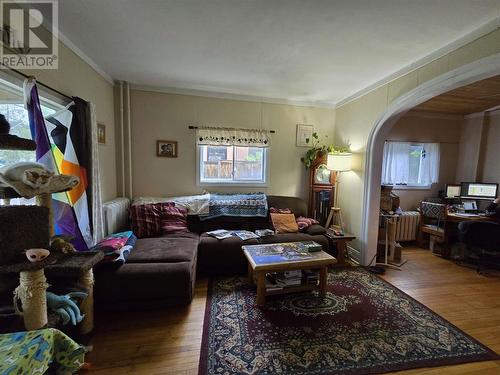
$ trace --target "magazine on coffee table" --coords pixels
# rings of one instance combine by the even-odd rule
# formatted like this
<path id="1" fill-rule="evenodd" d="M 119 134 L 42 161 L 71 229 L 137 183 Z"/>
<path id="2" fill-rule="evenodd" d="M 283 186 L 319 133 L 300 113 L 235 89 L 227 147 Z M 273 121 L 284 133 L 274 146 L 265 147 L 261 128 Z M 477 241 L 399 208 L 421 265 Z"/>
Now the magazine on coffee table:
<path id="1" fill-rule="evenodd" d="M 227 238 L 232 237 L 232 232 L 226 230 L 220 229 L 222 230 L 216 230 L 207 232 L 207 234 L 220 240 L 223 239 Z"/>
<path id="2" fill-rule="evenodd" d="M 290 261 L 296 261 L 310 259 L 313 257 L 302 243 L 298 242 L 292 243 L 269 244 L 246 246 L 245 249 L 252 258 L 255 264 L 259 264 L 280 263 Z"/>
<path id="3" fill-rule="evenodd" d="M 259 238 L 259 236 L 252 232 L 245 230 L 239 230 L 237 231 L 232 231 L 231 233 L 239 238 L 244 241 L 249 239 L 258 238 Z"/>

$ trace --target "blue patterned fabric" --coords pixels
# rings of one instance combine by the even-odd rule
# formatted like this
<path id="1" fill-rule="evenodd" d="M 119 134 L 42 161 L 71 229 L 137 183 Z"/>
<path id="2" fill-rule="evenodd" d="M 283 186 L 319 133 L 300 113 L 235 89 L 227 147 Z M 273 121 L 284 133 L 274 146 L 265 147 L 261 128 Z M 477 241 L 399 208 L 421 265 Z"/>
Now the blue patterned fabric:
<path id="1" fill-rule="evenodd" d="M 267 217 L 268 205 L 266 195 L 262 193 L 257 193 L 253 194 L 210 194 L 209 207 L 209 214 L 205 216 L 200 216 L 201 221 L 222 216 L 245 217 Z"/>
<path id="2" fill-rule="evenodd" d="M 102 240 L 91 249 L 93 251 L 104 251 L 104 257 L 101 263 L 111 263 L 117 265 L 123 265 L 133 249 L 137 240 L 137 238 L 132 231 L 124 231 L 126 232 L 115 233 L 110 235 Z"/>
<path id="3" fill-rule="evenodd" d="M 447 205 L 428 202 L 422 202 L 421 204 L 421 208 L 423 216 L 440 220 L 444 220 L 444 219 L 446 215 L 446 206 Z"/>

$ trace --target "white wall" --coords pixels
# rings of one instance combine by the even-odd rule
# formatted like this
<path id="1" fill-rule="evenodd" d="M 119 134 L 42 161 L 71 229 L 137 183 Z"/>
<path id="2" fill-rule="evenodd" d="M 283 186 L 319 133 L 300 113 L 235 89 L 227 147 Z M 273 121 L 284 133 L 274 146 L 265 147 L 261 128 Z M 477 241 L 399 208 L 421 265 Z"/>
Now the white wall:
<path id="1" fill-rule="evenodd" d="M 487 120 L 485 130 L 485 140 L 484 145 L 481 150 L 481 163 L 482 161 L 480 179 L 484 182 L 500 183 L 500 110 L 493 112 L 486 113 Z"/>
<path id="2" fill-rule="evenodd" d="M 471 115 L 465 116 L 463 123 L 461 136 L 459 144 L 459 153 L 456 174 L 456 181 L 460 182 L 465 181 L 477 181 L 478 166 L 480 154 L 480 150 L 483 128 L 484 113 L 476 113 Z"/>
<path id="3" fill-rule="evenodd" d="M 436 143 L 440 143 L 440 170 L 438 183 L 432 184 L 431 189 L 394 189 L 394 193 L 400 197 L 400 204 L 403 210 L 414 210 L 419 204 L 419 202 L 428 197 L 437 197 L 439 190 L 444 190 L 447 183 L 455 183 L 455 175 L 459 151 L 459 147 L 463 118 L 459 116 L 441 114 L 425 113 L 410 111 L 398 120 L 389 133 L 388 140 L 399 141 L 407 141 Z"/>
<path id="4" fill-rule="evenodd" d="M 196 160 L 195 131 L 187 129 L 189 125 L 220 126 L 242 128 L 260 128 L 276 130 L 276 134 L 271 135 L 270 162 L 270 180 L 267 188 L 243 188 L 239 187 L 227 188 L 206 188 L 211 191 L 262 191 L 272 194 L 306 197 L 308 193 L 307 178 L 308 174 L 300 160 L 308 148 L 296 147 L 296 124 L 312 124 L 320 135 L 327 135 L 333 144 L 335 113 L 333 108 L 305 107 L 193 96 L 162 93 L 132 89 L 131 94 L 132 176 L 134 196 L 164 196 L 200 193 L 204 188 L 196 185 Z M 178 142 L 178 158 L 162 158 L 156 156 L 156 140 L 173 140 Z"/>
<path id="5" fill-rule="evenodd" d="M 456 181 L 474 181 L 500 183 L 500 110 L 477 113 L 468 116 L 464 119 L 463 130 L 460 142 L 459 155 L 459 163 L 457 164 Z"/>

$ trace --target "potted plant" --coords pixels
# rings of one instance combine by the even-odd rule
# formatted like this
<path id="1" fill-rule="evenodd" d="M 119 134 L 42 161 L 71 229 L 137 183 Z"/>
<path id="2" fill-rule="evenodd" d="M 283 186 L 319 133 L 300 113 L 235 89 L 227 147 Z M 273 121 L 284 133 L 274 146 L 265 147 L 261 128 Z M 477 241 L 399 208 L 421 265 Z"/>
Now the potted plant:
<path id="1" fill-rule="evenodd" d="M 349 151 L 349 146 L 343 146 L 325 145 L 327 144 L 320 145 L 319 134 L 315 132 L 312 135 L 313 140 L 312 141 L 312 146 L 301 159 L 301 161 L 304 165 L 306 169 L 309 169 L 313 164 L 316 159 L 324 157 L 327 153 L 340 153 Z M 324 137 L 327 138 L 327 136 Z"/>

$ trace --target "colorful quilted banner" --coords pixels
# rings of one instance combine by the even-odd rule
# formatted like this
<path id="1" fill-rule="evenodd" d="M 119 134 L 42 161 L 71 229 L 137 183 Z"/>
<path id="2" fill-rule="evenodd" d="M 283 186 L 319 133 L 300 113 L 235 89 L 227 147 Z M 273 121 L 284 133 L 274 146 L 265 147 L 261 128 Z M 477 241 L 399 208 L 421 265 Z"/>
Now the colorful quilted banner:
<path id="1" fill-rule="evenodd" d="M 90 140 L 82 123 L 86 120 L 79 117 L 85 116 L 85 107 L 87 103 L 80 99 L 76 98 L 65 108 L 45 118 L 42 113 L 35 79 L 28 79 L 25 83 L 25 99 L 28 112 L 31 134 L 37 144 L 36 155 L 36 160 L 57 174 L 73 175 L 80 177 L 80 183 L 69 192 L 52 194 L 52 203 L 54 219 L 55 234 L 72 237 L 72 243 L 78 251 L 84 251 L 93 245 L 91 218 L 91 205 L 88 197 L 89 191 L 89 177 L 88 179 Z"/>

